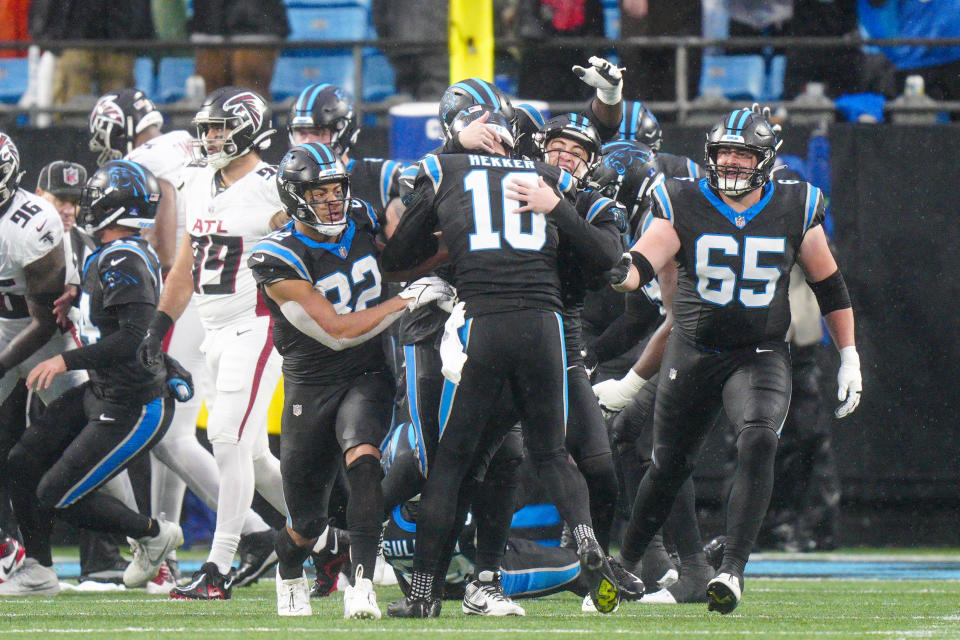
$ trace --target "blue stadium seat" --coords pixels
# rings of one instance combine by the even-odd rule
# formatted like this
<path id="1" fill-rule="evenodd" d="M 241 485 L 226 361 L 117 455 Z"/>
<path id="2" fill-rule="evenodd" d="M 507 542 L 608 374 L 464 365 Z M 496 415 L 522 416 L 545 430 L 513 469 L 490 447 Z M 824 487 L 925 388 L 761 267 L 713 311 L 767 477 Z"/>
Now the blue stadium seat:
<path id="1" fill-rule="evenodd" d="M 605 5 L 603 9 L 605 38 L 609 39 L 618 39 L 620 36 L 620 11 L 615 3 L 612 7 Z"/>
<path id="2" fill-rule="evenodd" d="M 316 7 L 321 7 L 333 5 L 341 5 L 345 4 L 345 0 L 285 0 L 285 4 L 289 8 Z M 358 5 L 370 10 L 372 0 L 351 0 L 347 3 Z"/>
<path id="3" fill-rule="evenodd" d="M 288 18 L 291 29 L 288 39 L 292 41 L 331 40 L 359 40 L 366 39 L 370 33 L 369 12 L 365 7 L 355 4 L 322 5 L 318 6 L 291 6 L 288 10 Z"/>
<path id="4" fill-rule="evenodd" d="M 777 55 L 770 60 L 766 80 L 765 95 L 764 99 L 768 101 L 779 100 L 783 98 L 784 84 L 784 79 L 786 67 L 786 60 L 784 55 Z"/>
<path id="5" fill-rule="evenodd" d="M 151 58 L 145 57 L 138 57 L 135 62 L 134 69 L 135 84 L 136 88 L 143 92 L 153 100 L 155 92 L 154 62 Z"/>
<path id="6" fill-rule="evenodd" d="M 184 98 L 186 89 L 185 87 L 187 78 L 194 74 L 194 58 L 168 57 L 162 59 L 159 64 L 156 80 L 156 102 L 174 102 Z"/>
<path id="7" fill-rule="evenodd" d="M 28 87 L 28 58 L 1 58 L 0 63 L 0 102 L 9 103 L 17 103 Z"/>
<path id="8" fill-rule="evenodd" d="M 719 91 L 728 99 L 745 99 L 760 100 L 764 98 L 766 86 L 766 65 L 763 57 L 758 55 L 704 55 L 699 88 L 701 94 Z"/>
<path id="9" fill-rule="evenodd" d="M 297 95 L 309 84 L 320 83 L 330 83 L 341 87 L 354 96 L 353 63 L 352 56 L 347 52 L 333 55 L 298 57 L 283 56 L 279 58 L 275 65 L 271 88 L 272 97 L 278 101 Z"/>
<path id="10" fill-rule="evenodd" d="M 394 70 L 389 61 L 378 49 L 370 47 L 364 50 L 363 85 L 363 102 L 374 102 L 382 100 L 396 93 Z"/>

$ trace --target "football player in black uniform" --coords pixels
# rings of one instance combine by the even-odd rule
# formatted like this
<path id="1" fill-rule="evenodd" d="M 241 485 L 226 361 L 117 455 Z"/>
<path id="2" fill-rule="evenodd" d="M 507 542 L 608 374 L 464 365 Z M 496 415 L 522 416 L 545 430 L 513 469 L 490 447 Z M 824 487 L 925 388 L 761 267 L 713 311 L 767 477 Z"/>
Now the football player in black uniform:
<path id="1" fill-rule="evenodd" d="M 634 289 L 652 280 L 659 269 L 675 258 L 678 264 L 678 285 L 673 305 L 675 322 L 661 365 L 654 416 L 653 463 L 641 482 L 621 553 L 634 562 L 666 518 L 679 487 L 691 475 L 697 452 L 721 405 L 737 431 L 738 462 L 727 508 L 727 544 L 719 571 L 706 587 L 710 610 L 731 613 L 742 597 L 744 568 L 769 502 L 778 435 L 787 413 L 791 389 L 789 351 L 784 339 L 790 320 L 787 289 L 790 270 L 796 261 L 804 270 L 841 357 L 837 417 L 845 417 L 859 405 L 862 383 L 854 336 L 854 317 L 847 289 L 822 229 L 824 204 L 821 190 L 801 181 L 770 180 L 779 141 L 767 120 L 749 108 L 731 112 L 708 132 L 705 150 L 708 177 L 699 181 L 670 179 L 653 190 L 655 220 L 632 249 L 633 263 L 620 289 Z"/>
<path id="2" fill-rule="evenodd" d="M 451 301 L 454 294 L 450 286 L 436 278 L 417 281 L 392 298 L 384 297 L 377 261 L 377 223 L 369 204 L 351 197 L 349 175 L 334 150 L 317 142 L 291 148 L 279 165 L 277 181 L 284 208 L 293 221 L 264 238 L 252 249 L 249 264 L 274 320 L 274 342 L 283 359 L 284 407 L 282 418 L 281 466 L 289 523 L 277 537 L 278 572 L 277 581 L 279 615 L 310 615 L 309 592 L 302 564 L 312 549 L 326 547 L 327 504 L 342 454 L 351 493 L 347 508 L 355 583 L 344 594 L 344 617 L 377 618 L 381 616 L 372 584 L 383 513 L 378 446 L 389 428 L 393 385 L 380 341 L 374 339 L 405 310 L 436 301 Z"/>
<path id="3" fill-rule="evenodd" d="M 703 169 L 690 158 L 661 151 L 662 143 L 662 129 L 655 115 L 640 101 L 622 101 L 622 118 L 619 131 L 619 140 L 635 140 L 646 145 L 653 151 L 660 169 L 665 176 L 678 178 L 683 177 L 699 178 L 703 176 Z"/>
<path id="4" fill-rule="evenodd" d="M 101 245 L 84 263 L 78 332 L 84 347 L 57 355 L 36 365 L 27 378 L 28 387 L 47 388 L 55 377 L 69 370 L 87 369 L 91 380 L 57 397 L 11 451 L 8 462 L 11 496 L 31 562 L 26 564 L 19 575 L 0 585 L 0 594 L 56 593 L 60 590 L 52 566 L 50 542 L 51 517 L 55 513 L 79 526 L 130 536 L 135 557 L 122 576 L 127 587 L 141 587 L 157 573 L 168 552 L 183 544 L 182 531 L 177 523 L 149 518 L 129 509 L 119 500 L 96 490 L 162 437 L 172 419 L 174 399 L 166 393 L 166 379 L 181 383 L 182 399 L 192 395 L 188 373 L 170 358 L 146 368 L 134 356 L 158 301 L 161 284 L 159 259 L 138 231 L 152 225 L 161 191 L 154 176 L 140 166 L 123 160 L 105 163 L 89 180 L 81 193 L 79 225 Z"/>
<path id="5" fill-rule="evenodd" d="M 440 438 L 435 459 L 422 493 L 422 510 L 410 596 L 388 607 L 389 614 L 401 617 L 427 617 L 439 614 L 440 604 L 432 585 L 445 540 L 455 528 L 462 482 L 473 467 L 479 442 L 499 442 L 503 434 L 475 428 L 487 424 L 491 400 L 508 387 L 521 415 L 527 445 L 541 480 L 578 540 L 580 560 L 591 584 L 591 593 L 599 611 L 613 612 L 620 601 L 615 579 L 590 525 L 586 484 L 570 460 L 563 444 L 566 407 L 566 368 L 561 317 L 562 304 L 557 263 L 558 226 L 584 222 L 572 208 L 559 207 L 549 212 L 536 212 L 508 198 L 508 185 L 519 181 L 535 187 L 545 180 L 567 194 L 575 189 L 574 179 L 562 169 L 527 160 L 507 158 L 514 134 L 502 114 L 479 104 L 460 114 L 466 118 L 487 117 L 486 125 L 497 127 L 496 154 L 427 156 L 422 162 L 414 191 L 404 199 L 407 210 L 381 256 L 384 270 L 398 273 L 415 267 L 436 254 L 440 243 L 434 232 L 440 230 L 454 266 L 454 279 L 461 301 L 451 315 L 441 348 L 446 380 L 441 401 Z"/>

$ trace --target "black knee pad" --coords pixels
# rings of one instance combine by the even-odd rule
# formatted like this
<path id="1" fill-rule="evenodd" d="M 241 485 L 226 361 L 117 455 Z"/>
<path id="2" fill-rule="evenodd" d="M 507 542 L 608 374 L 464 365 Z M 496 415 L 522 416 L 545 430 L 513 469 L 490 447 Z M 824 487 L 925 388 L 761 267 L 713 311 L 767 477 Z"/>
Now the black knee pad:
<path id="1" fill-rule="evenodd" d="M 382 490 L 380 486 L 381 470 L 378 458 L 369 454 L 365 454 L 353 461 L 347 468 L 346 472 L 351 495 L 347 508 L 347 517 L 350 524 L 351 533 L 370 534 L 379 536 L 379 525 L 383 510 L 382 503 Z M 366 531 L 373 526 L 376 530 Z"/>
<path id="2" fill-rule="evenodd" d="M 772 462 L 776 455 L 779 439 L 775 431 L 767 425 L 748 425 L 740 431 L 737 440 L 738 456 L 742 458 L 746 453 L 753 459 L 762 459 Z"/>

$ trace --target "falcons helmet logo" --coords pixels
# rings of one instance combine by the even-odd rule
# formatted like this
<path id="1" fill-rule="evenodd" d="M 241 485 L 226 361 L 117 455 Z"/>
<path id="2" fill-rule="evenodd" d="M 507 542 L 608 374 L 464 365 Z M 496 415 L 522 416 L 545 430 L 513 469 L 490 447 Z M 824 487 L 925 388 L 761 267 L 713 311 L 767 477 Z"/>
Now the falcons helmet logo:
<path id="1" fill-rule="evenodd" d="M 223 108 L 225 112 L 232 114 L 241 120 L 249 120 L 253 125 L 253 131 L 259 130 L 262 122 L 265 109 L 265 105 L 261 98 L 251 92 L 243 92 L 231 97 L 223 103 Z"/>

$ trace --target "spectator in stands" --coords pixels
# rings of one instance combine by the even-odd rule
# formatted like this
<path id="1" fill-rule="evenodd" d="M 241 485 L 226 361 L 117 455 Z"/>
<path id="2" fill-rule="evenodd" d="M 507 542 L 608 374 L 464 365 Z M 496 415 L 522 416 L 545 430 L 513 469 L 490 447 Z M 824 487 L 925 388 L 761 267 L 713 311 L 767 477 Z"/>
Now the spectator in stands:
<path id="1" fill-rule="evenodd" d="M 447 38 L 448 0 L 372 0 L 372 20 L 379 37 L 411 42 L 443 39 Z M 426 46 L 402 49 L 384 49 L 395 72 L 395 83 L 398 94 L 405 94 L 416 100 L 435 101 L 449 85 L 449 55 L 446 47 L 438 48 Z"/>
<path id="2" fill-rule="evenodd" d="M 95 100 L 95 95 L 134 85 L 133 68 L 137 52 L 110 48 L 108 42 L 118 40 L 144 40 L 154 38 L 149 0 L 33 0 L 30 7 L 30 33 L 33 39 L 51 41 L 67 39 L 103 41 L 104 45 L 91 48 L 61 50 L 58 57 L 54 80 L 54 104 L 63 105 L 80 95 L 88 95 Z"/>
<path id="3" fill-rule="evenodd" d="M 637 36 L 700 36 L 702 32 L 702 15 L 701 0 L 676 0 L 672 2 L 641 0 L 620 0 L 621 16 L 621 38 Z M 676 54 L 674 48 L 654 49 L 641 49 L 622 47 L 620 51 L 622 66 L 627 67 L 624 73 L 625 85 L 635 87 L 647 101 L 672 101 L 676 99 Z M 687 96 L 692 99 L 698 92 L 701 63 L 700 51 L 690 49 L 688 53 L 687 74 Z"/>
<path id="4" fill-rule="evenodd" d="M 270 96 L 270 86 L 279 49 L 268 46 L 271 40 L 278 44 L 290 34 L 285 5 L 282 0 L 193 0 L 193 16 L 188 23 L 191 40 L 198 43 L 218 43 L 227 41 L 239 44 L 255 42 L 268 45 L 251 48 L 226 49 L 200 48 L 195 51 L 195 72 L 205 80 L 205 90 L 208 94 L 224 86 L 240 86 L 249 88 L 264 96 Z"/>

